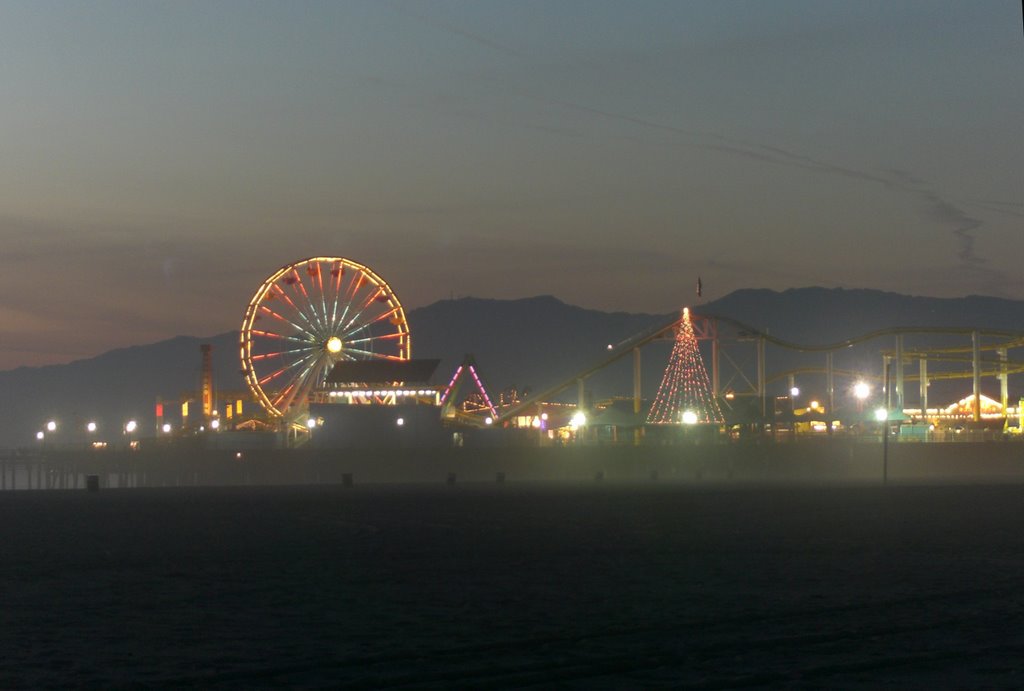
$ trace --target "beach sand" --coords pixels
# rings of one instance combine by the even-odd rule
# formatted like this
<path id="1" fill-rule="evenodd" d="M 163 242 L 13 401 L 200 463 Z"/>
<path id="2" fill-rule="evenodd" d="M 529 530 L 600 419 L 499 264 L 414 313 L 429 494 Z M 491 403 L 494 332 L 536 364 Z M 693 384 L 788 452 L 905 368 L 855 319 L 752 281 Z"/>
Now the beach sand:
<path id="1" fill-rule="evenodd" d="M 86 491 L 10 492 L 0 494 L 0 688 L 169 686 L 186 687 L 496 688 L 819 687 L 1020 687 L 1024 682 L 1024 486 L 690 486 L 646 484 L 519 485 L 500 485 L 138 489 Z"/>

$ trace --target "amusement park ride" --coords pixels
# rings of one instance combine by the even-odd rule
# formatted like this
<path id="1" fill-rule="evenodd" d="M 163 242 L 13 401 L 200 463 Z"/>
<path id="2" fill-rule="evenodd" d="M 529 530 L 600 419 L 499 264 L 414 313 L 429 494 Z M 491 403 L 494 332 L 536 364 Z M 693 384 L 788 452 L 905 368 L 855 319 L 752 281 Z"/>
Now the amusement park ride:
<path id="1" fill-rule="evenodd" d="M 262 408 L 261 423 L 248 426 L 290 432 L 296 440 L 327 424 L 339 425 L 339 416 L 360 419 L 359 430 L 372 425 L 367 417 L 369 409 L 398 414 L 403 427 L 424 416 L 424 407 L 433 410 L 438 422 L 481 428 L 492 423 L 497 413 L 469 354 L 444 388 L 429 382 L 440 360 L 414 360 L 411 356 L 411 337 L 404 309 L 390 285 L 369 267 L 346 258 L 321 256 L 296 261 L 277 270 L 261 284 L 248 304 L 240 333 L 240 356 L 244 378 L 252 397 Z M 473 381 L 472 401 L 457 406 L 459 392 L 467 378 Z M 473 399 L 487 402 L 483 407 L 471 404 Z M 316 432 L 321 439 L 327 432 Z"/>
<path id="2" fill-rule="evenodd" d="M 769 384 L 780 379 L 823 378 L 821 413 L 836 411 L 836 379 L 869 379 L 873 377 L 833 366 L 833 354 L 872 339 L 893 337 L 896 348 L 883 351 L 883 371 L 894 373 L 891 382 L 875 375 L 888 412 L 905 410 L 904 388 L 907 381 L 920 382 L 920 414 L 928 413 L 928 386 L 933 380 L 972 377 L 974 390 L 967 404 L 975 422 L 982 414 L 981 378 L 994 375 L 1000 382 L 1002 417 L 1007 418 L 1009 375 L 1024 371 L 1024 363 L 1009 360 L 1008 351 L 1024 346 L 1024 333 L 950 328 L 887 329 L 838 343 L 810 346 L 786 342 L 726 317 L 682 311 L 679 316 L 608 348 L 607 356 L 555 385 L 531 395 L 500 396 L 497 406 L 485 388 L 472 356 L 467 355 L 445 386 L 429 383 L 439 360 L 412 360 L 410 328 L 400 301 L 387 282 L 367 266 L 344 257 L 318 256 L 293 262 L 278 269 L 260 285 L 247 306 L 240 333 L 240 359 L 246 387 L 262 412 L 244 422 L 236 418 L 234 427 L 288 432 L 292 440 L 310 436 L 340 415 L 366 416 L 372 410 L 389 413 L 402 424 L 427 417 L 448 428 L 537 426 L 546 405 L 570 387 L 578 387 L 575 415 L 589 414 L 585 389 L 588 378 L 620 359 L 633 358 L 632 425 L 636 427 L 689 424 L 722 425 L 734 400 L 746 398 L 765 420 L 772 416 Z M 656 396 L 648 406 L 641 394 L 641 348 L 649 343 L 670 340 L 674 344 Z M 802 366 L 768 376 L 765 366 L 767 345 L 799 353 L 824 354 L 822 366 Z M 904 337 L 911 334 L 958 334 L 970 336 L 972 345 L 947 348 L 904 348 Z M 725 348 L 736 350 L 753 345 L 756 366 L 740 366 Z M 928 362 L 970 364 L 968 372 L 949 365 L 929 373 Z M 710 376 L 701 356 L 699 341 L 710 342 Z M 202 389 L 204 413 L 208 414 L 209 391 Z M 904 371 L 906 363 L 918 362 L 917 374 Z"/>

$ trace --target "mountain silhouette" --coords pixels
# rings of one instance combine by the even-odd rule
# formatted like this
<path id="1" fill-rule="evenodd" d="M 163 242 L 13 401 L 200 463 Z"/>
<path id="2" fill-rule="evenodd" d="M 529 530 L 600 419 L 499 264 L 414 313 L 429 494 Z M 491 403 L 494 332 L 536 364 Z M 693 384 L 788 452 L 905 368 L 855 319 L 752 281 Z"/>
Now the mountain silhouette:
<path id="1" fill-rule="evenodd" d="M 61 365 L 26 367 L 0 372 L 0 447 L 29 446 L 48 419 L 56 420 L 65 439 L 80 436 L 86 422 L 95 419 L 108 439 L 119 435 L 125 421 L 136 418 L 141 430 L 154 430 L 154 404 L 159 396 L 166 402 L 168 419 L 179 420 L 178 403 L 199 391 L 201 343 L 212 343 L 215 389 L 226 395 L 245 396 L 238 354 L 238 333 L 233 331 L 205 338 L 181 336 L 156 343 L 113 350 L 98 356 Z M 512 300 L 469 298 L 445 300 L 408 312 L 413 357 L 441 358 L 433 383 L 444 384 L 467 352 L 474 355 L 485 384 L 494 395 L 509 387 L 539 391 L 564 380 L 607 355 L 607 347 L 672 318 L 673 314 L 641 314 L 599 311 L 566 304 L 551 295 Z M 979 296 L 950 299 L 916 297 L 871 290 L 804 288 L 781 291 L 746 289 L 691 308 L 694 313 L 729 317 L 784 340 L 813 346 L 832 343 L 880 329 L 901 326 L 965 327 L 1024 331 L 1024 302 Z M 625 358 L 587 381 L 587 393 L 595 399 L 632 395 L 632 362 Z M 643 349 L 643 396 L 650 398 L 656 390 L 672 344 L 664 342 Z M 865 343 L 850 355 L 851 365 L 875 372 L 881 369 L 881 349 L 894 347 L 891 338 Z M 824 356 L 779 351 L 770 353 L 768 372 L 823 361 Z M 912 343 L 921 347 L 929 343 L 969 345 L 969 337 L 914 337 Z M 969 382 L 946 386 L 949 396 L 971 388 Z M 741 344 L 733 347 L 733 360 L 751 359 Z M 1011 376 L 1011 401 L 1019 394 L 1015 376 Z M 577 389 L 571 385 L 562 398 L 574 401 Z"/>

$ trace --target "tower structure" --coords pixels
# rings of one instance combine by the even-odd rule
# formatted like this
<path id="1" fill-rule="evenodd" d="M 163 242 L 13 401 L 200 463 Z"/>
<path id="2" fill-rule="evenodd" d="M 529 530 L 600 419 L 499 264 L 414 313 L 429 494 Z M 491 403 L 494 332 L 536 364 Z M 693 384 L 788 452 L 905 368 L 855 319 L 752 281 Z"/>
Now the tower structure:
<path id="1" fill-rule="evenodd" d="M 703 363 L 688 308 L 683 308 L 672 351 L 659 388 L 646 420 L 648 424 L 712 423 L 717 424 L 724 422 L 724 416 L 711 387 L 707 371 Z"/>

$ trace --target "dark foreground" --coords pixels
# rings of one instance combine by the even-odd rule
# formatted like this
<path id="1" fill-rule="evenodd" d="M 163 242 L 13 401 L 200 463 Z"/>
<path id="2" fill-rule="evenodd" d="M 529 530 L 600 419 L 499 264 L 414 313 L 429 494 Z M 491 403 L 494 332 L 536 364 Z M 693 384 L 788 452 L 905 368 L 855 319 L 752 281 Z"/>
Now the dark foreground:
<path id="1" fill-rule="evenodd" d="M 471 688 L 832 687 L 1020 687 L 1024 680 L 1024 486 L 687 487 L 652 484 L 543 487 L 511 484 L 415 487 L 155 489 L 2 493 L 0 497 L 0 688 L 160 686 L 212 687 Z"/>

